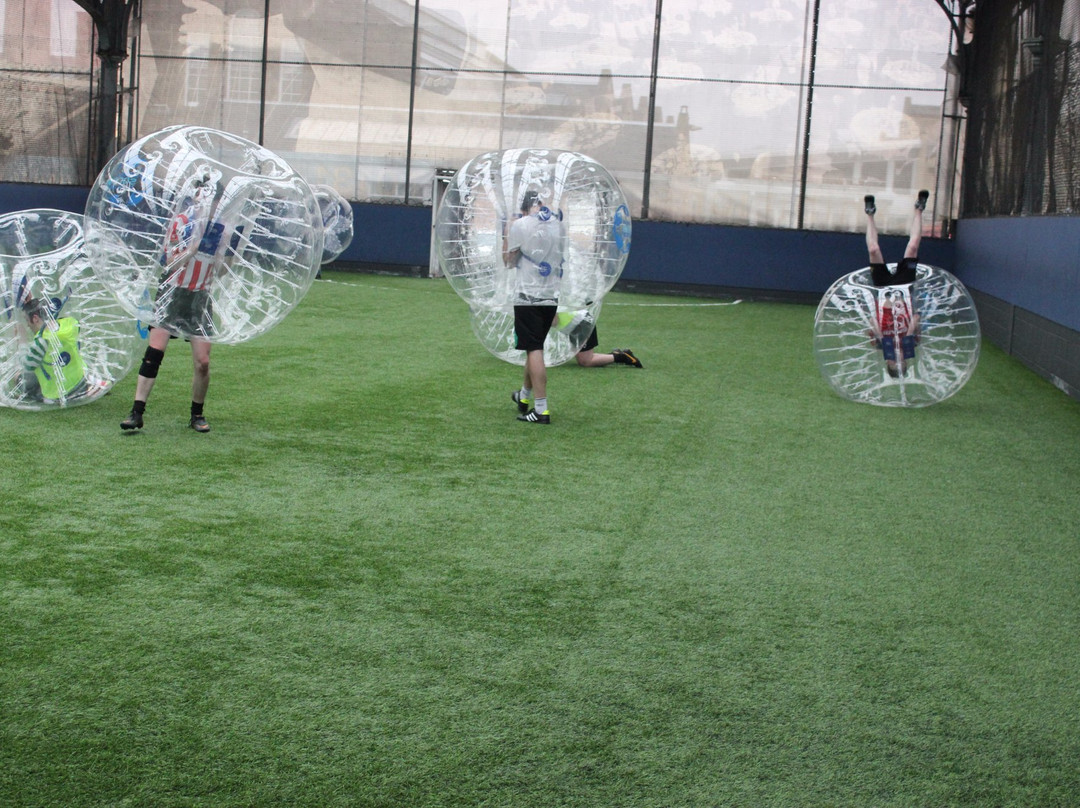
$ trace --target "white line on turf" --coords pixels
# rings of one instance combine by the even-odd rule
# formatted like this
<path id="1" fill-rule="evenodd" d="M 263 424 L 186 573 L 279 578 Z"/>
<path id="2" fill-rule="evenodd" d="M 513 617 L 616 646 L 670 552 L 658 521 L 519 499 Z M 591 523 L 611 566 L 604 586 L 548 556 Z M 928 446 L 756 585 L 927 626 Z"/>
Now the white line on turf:
<path id="1" fill-rule="evenodd" d="M 742 303 L 741 298 L 732 301 L 681 303 L 677 302 L 665 303 L 606 302 L 605 305 L 612 306 L 647 307 L 720 307 L 736 305 Z M 388 287 L 376 285 L 354 283 L 325 278 L 319 278 L 318 282 L 360 288 L 369 288 L 392 291 L 400 291 L 399 287 Z"/>

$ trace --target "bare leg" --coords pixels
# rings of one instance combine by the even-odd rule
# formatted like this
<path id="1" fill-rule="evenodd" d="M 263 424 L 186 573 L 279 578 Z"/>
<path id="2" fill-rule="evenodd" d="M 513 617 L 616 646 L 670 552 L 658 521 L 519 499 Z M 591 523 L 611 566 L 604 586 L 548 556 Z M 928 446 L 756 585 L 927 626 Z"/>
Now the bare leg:
<path id="1" fill-rule="evenodd" d="M 867 220 L 866 242 L 869 256 L 869 263 L 874 264 L 881 264 L 885 262 L 879 244 L 879 239 L 873 214 L 867 213 Z"/>
<path id="2" fill-rule="evenodd" d="M 576 360 L 578 364 L 584 367 L 602 367 L 612 364 L 615 360 L 614 355 L 610 353 L 597 353 L 592 349 L 581 351 L 576 355 Z"/>
<path id="3" fill-rule="evenodd" d="M 523 388 L 532 389 L 534 400 L 538 398 L 546 398 L 546 369 L 542 350 L 528 351 L 526 355 Z"/>
<path id="4" fill-rule="evenodd" d="M 881 248 L 878 242 L 877 225 L 874 220 L 874 212 L 878 210 L 874 203 L 874 197 L 866 197 L 866 251 L 869 255 L 870 259 L 870 264 L 885 264 L 885 258 L 881 254 Z"/>
<path id="5" fill-rule="evenodd" d="M 204 403 L 208 388 L 210 375 L 209 371 L 211 343 L 203 339 L 191 338 L 191 344 L 193 363 L 192 401 L 199 404 Z"/>
<path id="6" fill-rule="evenodd" d="M 923 231 L 923 224 L 922 220 L 923 208 L 916 204 L 911 223 L 909 235 L 909 239 L 904 256 L 906 258 L 913 258 L 917 257 Z M 925 199 L 921 195 L 926 192 L 920 192 L 920 201 L 925 206 Z"/>
<path id="7" fill-rule="evenodd" d="M 147 402 L 157 377 L 147 377 L 140 374 L 137 378 L 135 397 L 135 401 Z M 149 347 L 154 348 L 163 352 L 167 349 L 170 339 L 170 335 L 168 331 L 160 328 L 153 328 L 150 332 L 148 342 Z"/>

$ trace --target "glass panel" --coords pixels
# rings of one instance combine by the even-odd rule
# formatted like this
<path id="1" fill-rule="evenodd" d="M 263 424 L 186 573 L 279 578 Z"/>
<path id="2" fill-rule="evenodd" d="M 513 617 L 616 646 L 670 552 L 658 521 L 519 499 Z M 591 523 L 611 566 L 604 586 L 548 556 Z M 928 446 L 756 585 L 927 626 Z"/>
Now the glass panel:
<path id="1" fill-rule="evenodd" d="M 4 100 L 4 125 L 0 132 L 0 181 L 51 184 L 87 184 L 87 154 L 91 83 L 90 68 L 98 69 L 92 46 L 93 26 L 89 15 L 72 0 L 40 0 L 33 3 L 5 3 L 0 10 L 0 33 L 4 39 L 0 52 L 0 92 Z"/>
<path id="2" fill-rule="evenodd" d="M 797 223 L 797 206 L 793 197 L 798 191 L 801 168 L 801 131 L 805 103 L 804 90 L 797 86 L 660 80 L 657 87 L 658 114 L 652 166 L 649 213 L 651 218 L 789 227 Z M 671 125 L 667 109 L 679 109 L 675 122 L 673 144 L 664 149 L 663 131 Z M 659 124 L 661 112 L 664 116 L 664 125 Z"/>
<path id="3" fill-rule="evenodd" d="M 141 61 L 140 134 L 144 135 L 169 126 L 179 124 L 196 124 L 222 130 L 253 140 L 258 140 L 260 105 L 257 97 L 252 101 L 224 102 L 227 70 L 239 64 L 250 70 L 251 65 L 203 58 L 179 59 L 168 58 L 156 59 L 145 55 Z"/>
<path id="4" fill-rule="evenodd" d="M 869 192 L 877 196 L 877 227 L 883 232 L 905 234 L 909 231 L 913 202 L 919 188 L 933 191 L 924 221 L 927 230 L 938 229 L 949 214 L 947 177 L 937 178 L 950 37 L 940 7 L 920 0 L 898 0 L 868 5 L 822 3 L 804 220 L 806 228 L 859 231 L 865 227 L 861 198 Z M 883 31 L 891 32 L 872 48 L 866 48 L 867 39 Z"/>
<path id="5" fill-rule="evenodd" d="M 259 137 L 260 103 L 262 72 L 263 3 L 258 0 L 247 0 L 230 5 L 231 15 L 214 5 L 203 3 L 196 9 L 166 0 L 144 0 L 142 19 L 142 57 L 140 61 L 140 134 L 146 134 L 170 125 L 189 123 L 213 127 L 253 140 Z"/>
<path id="6" fill-rule="evenodd" d="M 412 60 L 415 5 L 412 0 L 295 0 L 273 0 L 270 4 L 271 21 L 279 15 L 284 26 L 299 42 L 306 60 L 314 64 L 408 67 Z"/>
<path id="7" fill-rule="evenodd" d="M 645 181 L 655 4 L 614 0 L 554 5 L 516 0 L 312 0 L 271 0 L 265 72 L 261 61 L 264 0 L 237 0 L 194 7 L 162 0 L 143 0 L 144 56 L 141 75 L 142 131 L 178 122 L 197 122 L 258 138 L 258 116 L 263 110 L 263 142 L 289 159 L 313 182 L 331 184 L 349 198 L 428 202 L 435 169 L 458 167 L 481 151 L 518 147 L 549 147 L 580 151 L 600 161 L 618 178 L 640 217 L 647 185 L 650 218 L 788 227 L 799 223 L 814 0 L 770 0 L 760 3 L 666 0 L 663 7 L 649 183 Z M 856 214 L 864 185 L 905 199 L 917 185 L 933 185 L 940 118 L 949 30 L 940 8 L 926 0 L 822 3 L 810 146 L 804 226 L 832 229 L 853 227 L 844 201 L 856 189 Z M 920 154 L 883 159 L 867 138 L 903 140 L 912 120 L 919 132 Z M 880 44 L 868 42 L 869 31 L 890 31 Z M 879 221 L 886 232 L 899 226 L 886 213 Z"/>
<path id="8" fill-rule="evenodd" d="M 448 25 L 459 29 L 455 36 L 464 36 L 456 41 L 455 50 L 463 50 L 463 59 L 460 63 L 461 70 L 504 70 L 507 54 L 508 19 L 510 0 L 471 0 L 467 3 L 453 0 L 421 0 L 421 27 L 425 32 L 431 27 L 433 19 L 439 28 Z M 429 60 L 435 59 L 424 35 L 421 45 Z M 433 36 L 445 38 L 446 34 L 435 31 Z"/>
<path id="9" fill-rule="evenodd" d="M 268 33 L 268 62 L 266 75 L 264 145 L 288 159 L 295 152 L 300 122 L 307 117 L 309 103 L 314 85 L 314 70 L 305 62 L 302 47 L 293 33 L 284 28 L 280 17 L 271 17 Z"/>
<path id="10" fill-rule="evenodd" d="M 738 7 L 731 2 L 708 7 L 690 0 L 668 0 L 663 7 L 657 91 L 657 132 L 677 109 L 675 145 L 666 149 L 654 144 L 649 206 L 650 218 L 790 227 L 797 221 L 797 196 L 801 167 L 801 129 L 805 111 L 804 76 L 809 55 L 806 38 L 808 3 L 802 1 Z"/>
<path id="11" fill-rule="evenodd" d="M 945 81 L 944 65 L 949 49 L 949 28 L 941 8 L 935 3 L 922 0 L 892 0 L 878 3 L 821 3 L 816 81 L 820 85 L 835 85 L 845 87 L 910 87 L 922 89 L 942 89 Z"/>
<path id="12" fill-rule="evenodd" d="M 919 189 L 936 189 L 937 153 L 941 132 L 941 92 L 909 90 L 849 90 L 815 95 L 804 221 L 805 228 L 853 231 L 864 230 L 863 195 L 874 194 L 878 211 L 874 219 L 882 232 L 908 233 L 914 201 Z M 930 215 L 924 217 L 925 226 L 931 227 Z M 927 212 L 933 213 L 933 198 Z"/>
<path id="13" fill-rule="evenodd" d="M 702 3 L 697 0 L 664 0 L 661 26 L 659 75 L 663 77 L 709 79 L 729 81 L 800 81 L 808 49 L 808 10 L 813 4 L 805 0 L 764 3 Z"/>
<path id="14" fill-rule="evenodd" d="M 224 17 L 218 11 L 218 29 L 211 33 L 208 21 L 199 20 L 200 14 L 189 6 L 169 0 L 142 0 L 141 31 L 143 57 L 182 57 L 188 55 L 189 42 L 194 43 L 208 55 L 211 40 L 219 42 L 223 36 Z"/>
<path id="15" fill-rule="evenodd" d="M 523 72 L 598 73 L 603 71 L 631 75 L 647 75 L 650 71 L 655 3 L 629 3 L 616 0 L 593 0 L 587 3 L 564 3 L 551 10 L 536 2 L 515 0 L 510 9 L 507 61 L 512 69 Z"/>

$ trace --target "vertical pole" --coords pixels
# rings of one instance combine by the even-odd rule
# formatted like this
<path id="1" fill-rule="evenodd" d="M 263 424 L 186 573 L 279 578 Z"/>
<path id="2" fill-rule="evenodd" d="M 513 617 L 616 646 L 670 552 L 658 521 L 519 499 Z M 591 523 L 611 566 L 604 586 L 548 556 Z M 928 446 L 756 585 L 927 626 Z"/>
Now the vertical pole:
<path id="1" fill-rule="evenodd" d="M 797 229 L 802 230 L 804 225 L 807 180 L 813 104 L 818 36 L 818 30 L 820 15 L 820 0 L 814 0 L 814 7 L 811 37 L 811 48 L 808 79 L 807 102 L 804 124 L 804 133 L 802 151 L 802 162 L 799 195 Z"/>
<path id="2" fill-rule="evenodd" d="M 86 185 L 90 185 L 94 180 L 95 175 L 98 169 L 95 168 L 96 151 L 95 142 L 95 129 L 94 124 L 97 119 L 96 106 L 99 102 L 95 97 L 95 86 L 94 63 L 91 58 L 88 88 L 87 144 L 85 161 Z M 92 36 L 91 40 L 92 50 L 96 53 L 99 34 L 96 24 L 92 29 Z"/>
<path id="3" fill-rule="evenodd" d="M 404 201 L 407 205 L 409 201 L 411 174 L 411 160 L 415 106 L 416 86 L 418 66 L 420 7 L 420 0 L 415 0 L 414 7 L 414 24 L 410 78 L 410 91 L 405 166 L 405 182 Z"/>
<path id="4" fill-rule="evenodd" d="M 655 121 L 658 72 L 660 34 L 662 14 L 662 0 L 656 0 L 651 68 L 647 125 L 644 161 L 644 170 L 641 217 L 648 218 L 651 177 L 651 168 Z"/>
<path id="5" fill-rule="evenodd" d="M 259 145 L 264 145 L 265 131 L 268 60 L 268 34 L 270 10 L 270 0 L 264 0 L 264 16 L 261 64 L 260 99 L 259 116 L 259 126 L 258 141 Z"/>
<path id="6" fill-rule="evenodd" d="M 95 138 L 91 145 L 93 151 L 89 175 L 95 176 L 112 157 L 117 147 L 117 139 L 120 126 L 118 93 L 122 82 L 121 67 L 128 54 L 126 48 L 128 23 L 135 0 L 114 0 L 91 11 L 95 27 L 97 42 L 96 53 L 100 61 L 100 74 L 98 80 L 98 97 L 93 116 Z"/>
<path id="7" fill-rule="evenodd" d="M 136 22 L 135 36 L 130 39 L 133 48 L 129 55 L 129 72 L 128 93 L 129 99 L 126 129 L 122 146 L 126 145 L 136 138 L 138 121 L 137 119 L 139 70 L 141 58 L 141 0 L 134 0 L 132 20 Z"/>
<path id="8" fill-rule="evenodd" d="M 507 0 L 506 9 L 506 17 L 503 54 L 500 111 L 499 136 L 499 150 L 503 149 L 505 134 L 506 97 L 509 68 L 509 44 L 511 28 L 512 0 Z"/>

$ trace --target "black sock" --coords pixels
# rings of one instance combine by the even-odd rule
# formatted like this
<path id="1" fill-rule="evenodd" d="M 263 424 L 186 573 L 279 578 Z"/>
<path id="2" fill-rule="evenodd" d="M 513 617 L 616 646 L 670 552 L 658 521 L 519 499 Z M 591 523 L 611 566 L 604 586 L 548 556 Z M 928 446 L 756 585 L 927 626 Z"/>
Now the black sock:
<path id="1" fill-rule="evenodd" d="M 199 417 L 203 415 L 203 403 L 197 403 L 193 401 L 191 405 L 191 418 Z"/>
<path id="2" fill-rule="evenodd" d="M 135 400 L 133 403 L 133 412 L 142 415 L 145 411 L 146 405 L 146 401 Z"/>

